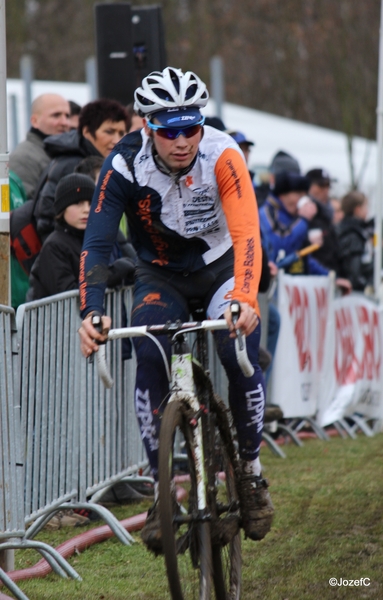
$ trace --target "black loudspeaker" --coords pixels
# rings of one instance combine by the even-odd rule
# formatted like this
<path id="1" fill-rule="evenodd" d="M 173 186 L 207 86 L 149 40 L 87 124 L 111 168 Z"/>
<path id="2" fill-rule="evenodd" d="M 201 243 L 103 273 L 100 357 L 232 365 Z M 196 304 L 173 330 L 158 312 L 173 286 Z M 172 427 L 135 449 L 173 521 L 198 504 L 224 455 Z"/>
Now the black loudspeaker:
<path id="1" fill-rule="evenodd" d="M 116 100 L 126 105 L 132 101 L 135 86 L 134 60 L 132 42 L 132 16 L 131 5 L 124 2 L 119 3 L 95 4 L 96 52 L 98 79 L 98 92 L 99 98 L 108 98 Z"/>
<path id="2" fill-rule="evenodd" d="M 132 7 L 132 24 L 133 46 L 134 64 L 136 87 L 140 86 L 143 78 L 153 71 L 161 71 L 167 66 L 165 44 L 165 39 L 163 23 L 162 19 L 161 6 L 157 5 Z"/>
<path id="3" fill-rule="evenodd" d="M 96 42 L 96 49 L 98 80 L 98 93 L 100 98 L 108 98 L 115 99 L 126 105 L 134 100 L 134 90 L 140 85 L 143 78 L 151 72 L 157 70 L 162 70 L 167 66 L 166 59 L 164 30 L 160 5 L 132 7 L 127 2 L 95 4 Z"/>

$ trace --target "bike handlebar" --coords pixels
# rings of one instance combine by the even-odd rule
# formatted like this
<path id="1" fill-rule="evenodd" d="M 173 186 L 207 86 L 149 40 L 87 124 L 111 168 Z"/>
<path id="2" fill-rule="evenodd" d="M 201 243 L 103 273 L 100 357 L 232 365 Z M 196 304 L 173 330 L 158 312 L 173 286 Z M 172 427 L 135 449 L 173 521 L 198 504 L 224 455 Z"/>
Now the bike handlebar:
<path id="1" fill-rule="evenodd" d="M 129 327 L 111 329 L 108 334 L 108 341 L 111 340 L 144 336 L 155 337 L 160 335 L 173 334 L 173 338 L 182 333 L 189 333 L 201 329 L 207 331 L 228 329 L 226 320 L 220 319 L 218 320 L 207 320 L 183 323 L 179 322 L 160 325 L 156 325 Z M 254 372 L 254 368 L 247 355 L 245 338 L 238 329 L 236 330 L 235 349 L 238 363 L 243 373 L 247 377 L 251 377 Z M 96 362 L 99 375 L 103 382 L 105 387 L 109 389 L 113 386 L 113 380 L 111 376 L 107 365 L 105 351 L 105 344 L 102 344 L 96 354 Z M 96 326 L 100 327 L 99 315 L 95 315 L 91 318 L 97 320 Z"/>

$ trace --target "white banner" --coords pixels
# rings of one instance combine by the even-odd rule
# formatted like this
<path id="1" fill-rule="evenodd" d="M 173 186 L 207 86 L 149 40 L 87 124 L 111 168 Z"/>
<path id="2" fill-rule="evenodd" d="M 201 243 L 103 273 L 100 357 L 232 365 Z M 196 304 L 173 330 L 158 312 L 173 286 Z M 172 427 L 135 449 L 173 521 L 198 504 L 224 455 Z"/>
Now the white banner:
<path id="1" fill-rule="evenodd" d="M 381 396 L 382 388 L 382 349 L 383 331 L 382 310 L 375 304 L 362 295 L 358 296 L 348 296 L 334 300 L 333 307 L 327 327 L 323 374 L 323 383 L 320 387 L 318 401 L 318 423 L 322 426 L 332 423 L 338 419 L 356 412 L 371 418 L 383 418 L 383 404 Z"/>
<path id="2" fill-rule="evenodd" d="M 278 307 L 281 317 L 281 327 L 274 362 L 272 374 L 272 396 L 271 401 L 282 408 L 285 418 L 313 416 L 317 413 L 319 390 L 323 384 L 324 353 L 326 333 L 333 293 L 333 281 L 331 277 L 313 276 L 296 276 L 286 275 L 281 271 L 278 282 Z"/>

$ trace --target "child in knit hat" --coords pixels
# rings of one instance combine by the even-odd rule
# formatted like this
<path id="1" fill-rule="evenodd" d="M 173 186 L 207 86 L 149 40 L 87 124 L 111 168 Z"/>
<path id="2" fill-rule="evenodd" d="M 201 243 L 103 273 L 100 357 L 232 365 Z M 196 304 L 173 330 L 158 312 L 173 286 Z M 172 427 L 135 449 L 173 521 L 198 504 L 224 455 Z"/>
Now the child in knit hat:
<path id="1" fill-rule="evenodd" d="M 55 217 L 55 229 L 45 241 L 40 253 L 33 266 L 30 277 L 30 288 L 27 294 L 27 301 L 40 299 L 49 296 L 71 290 L 78 289 L 79 263 L 81 251 L 95 185 L 92 179 L 86 175 L 78 173 L 72 173 L 62 178 L 56 189 L 54 205 Z M 119 257 L 108 269 L 108 287 L 114 287 L 120 284 L 133 282 L 134 264 L 128 257 Z"/>

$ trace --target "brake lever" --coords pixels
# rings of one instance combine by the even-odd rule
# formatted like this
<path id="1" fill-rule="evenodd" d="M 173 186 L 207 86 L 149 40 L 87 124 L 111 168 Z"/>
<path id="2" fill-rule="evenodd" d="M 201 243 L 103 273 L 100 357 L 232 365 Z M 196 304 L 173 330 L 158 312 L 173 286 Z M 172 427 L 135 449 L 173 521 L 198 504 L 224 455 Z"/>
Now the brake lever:
<path id="1" fill-rule="evenodd" d="M 231 314 L 233 325 L 235 326 L 239 318 L 241 310 L 240 304 L 238 301 L 234 300 L 230 303 Z M 243 337 L 241 332 L 239 329 L 235 329 L 235 332 L 237 336 L 240 351 L 241 350 L 242 351 L 244 347 L 243 342 Z"/>
<path id="2" fill-rule="evenodd" d="M 99 312 L 94 312 L 91 318 L 91 322 L 94 328 L 101 333 L 102 331 L 102 316 Z M 91 365 L 94 361 L 94 352 L 92 352 L 92 353 L 89 357 L 89 362 Z M 96 340 L 93 340 L 99 345 L 107 343 Z"/>

